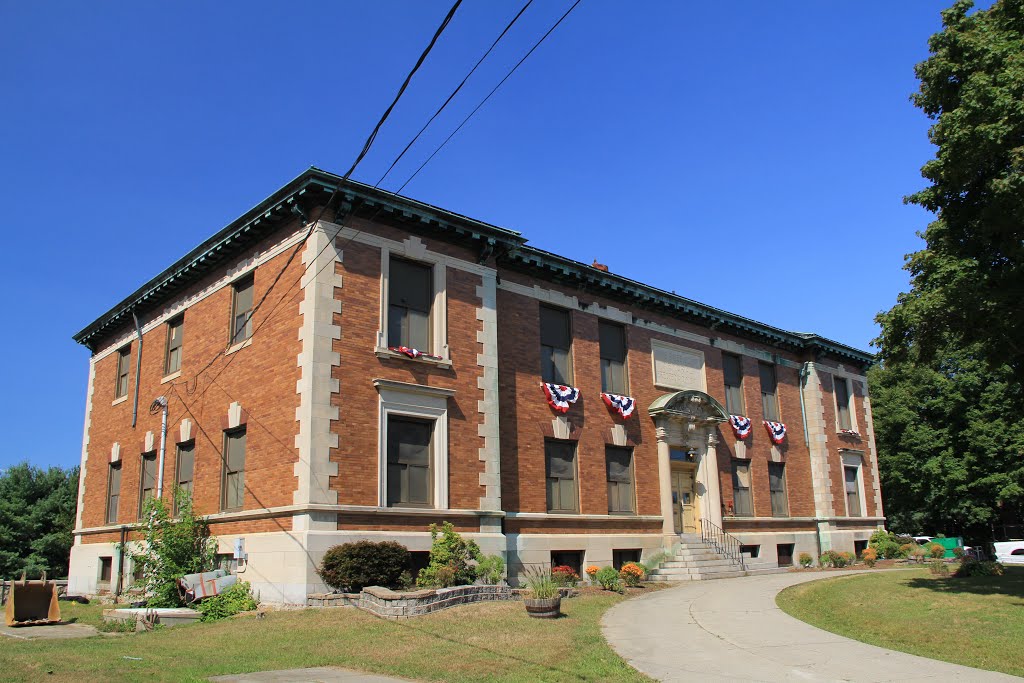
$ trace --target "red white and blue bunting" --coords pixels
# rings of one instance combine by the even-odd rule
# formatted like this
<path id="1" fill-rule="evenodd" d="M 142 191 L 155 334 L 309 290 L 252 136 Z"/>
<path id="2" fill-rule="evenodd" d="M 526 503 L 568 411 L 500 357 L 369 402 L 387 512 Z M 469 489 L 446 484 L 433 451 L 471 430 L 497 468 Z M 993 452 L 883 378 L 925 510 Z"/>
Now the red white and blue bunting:
<path id="1" fill-rule="evenodd" d="M 580 395 L 579 389 L 572 387 L 550 383 L 541 383 L 550 406 L 555 410 L 562 413 L 566 413 L 569 409 L 570 405 L 576 403 Z"/>
<path id="2" fill-rule="evenodd" d="M 752 427 L 752 423 L 750 419 L 744 416 L 736 415 L 729 415 L 729 421 L 733 431 L 737 439 L 744 439 L 751 434 Z"/>
<path id="3" fill-rule="evenodd" d="M 773 443 L 778 445 L 784 441 L 786 434 L 786 427 L 784 423 L 765 420 L 764 423 L 766 429 Z"/>
<path id="4" fill-rule="evenodd" d="M 603 400 L 608 407 L 617 411 L 622 418 L 627 418 L 633 413 L 635 406 L 635 399 L 631 397 L 601 392 L 601 396 Z"/>
<path id="5" fill-rule="evenodd" d="M 404 346 L 391 346 L 387 348 L 393 352 L 402 354 L 414 359 L 423 358 L 427 358 L 437 360 L 443 360 L 442 356 L 435 355 L 420 351 L 417 349 Z"/>

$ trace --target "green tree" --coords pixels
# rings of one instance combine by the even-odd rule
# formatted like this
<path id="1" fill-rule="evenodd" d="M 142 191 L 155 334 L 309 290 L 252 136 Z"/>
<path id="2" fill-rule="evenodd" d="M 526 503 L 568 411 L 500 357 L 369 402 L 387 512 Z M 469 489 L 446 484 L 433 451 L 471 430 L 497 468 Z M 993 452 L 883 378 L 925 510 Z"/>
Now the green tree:
<path id="1" fill-rule="evenodd" d="M 928 133 L 937 153 L 921 170 L 930 185 L 905 199 L 936 214 L 922 234 L 926 248 L 908 256 L 905 268 L 911 273 L 911 287 L 890 311 L 878 315 L 880 363 L 870 374 L 881 479 L 891 525 L 903 533 L 953 531 L 985 538 L 1000 521 L 1019 522 L 1024 504 L 1024 392 L 1024 316 L 1019 315 L 1024 295 L 1024 0 L 999 0 L 987 10 L 974 12 L 971 0 L 959 0 L 942 13 L 943 29 L 929 40 L 930 57 L 915 68 L 921 87 L 911 100 L 934 122 Z"/>
<path id="2" fill-rule="evenodd" d="M 42 470 L 25 462 L 10 467 L 0 473 L 0 579 L 18 578 L 24 570 L 32 578 L 45 571 L 50 578 L 67 577 L 72 535 L 76 515 L 79 471 L 78 466 L 67 470 L 57 467 Z"/>
<path id="3" fill-rule="evenodd" d="M 177 488 L 175 494 L 178 505 L 178 518 L 172 518 L 169 504 L 158 498 L 148 499 L 143 512 L 142 541 L 127 544 L 126 552 L 137 566 L 141 566 L 145 593 L 148 597 L 147 605 L 151 607 L 176 607 L 184 605 L 184 596 L 178 585 L 178 581 L 183 575 L 212 570 L 215 558 L 216 542 L 210 536 L 209 528 L 205 519 L 194 516 L 191 497 L 187 493 Z"/>

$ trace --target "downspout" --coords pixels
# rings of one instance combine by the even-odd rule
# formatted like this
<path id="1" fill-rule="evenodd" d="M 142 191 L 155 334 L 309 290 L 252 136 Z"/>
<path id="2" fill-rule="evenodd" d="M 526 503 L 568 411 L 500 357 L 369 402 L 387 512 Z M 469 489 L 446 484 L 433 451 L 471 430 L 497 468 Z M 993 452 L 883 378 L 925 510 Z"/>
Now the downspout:
<path id="1" fill-rule="evenodd" d="M 801 367 L 799 374 L 800 382 L 800 390 L 799 394 L 800 398 L 801 412 L 802 422 L 805 442 L 810 452 L 809 434 L 807 425 L 806 410 L 804 398 L 804 391 L 809 372 L 810 361 L 805 361 Z M 816 539 L 818 554 L 819 558 L 822 552 L 821 531 L 819 518 L 815 517 L 814 523 L 815 523 Z"/>
<path id="2" fill-rule="evenodd" d="M 156 498 L 162 498 L 166 437 L 167 431 L 168 403 L 165 396 L 160 396 L 154 400 L 150 407 L 150 412 L 155 413 L 157 409 L 162 410 L 162 416 L 158 463 Z"/>
<path id="3" fill-rule="evenodd" d="M 139 397 L 139 386 L 141 367 L 141 359 L 143 347 L 143 338 L 140 324 L 134 309 L 133 308 L 132 315 L 136 330 L 139 347 L 136 356 L 136 366 L 132 420 L 131 425 L 133 429 L 136 427 L 137 421 Z"/>
<path id="4" fill-rule="evenodd" d="M 124 570 L 125 548 L 127 537 L 127 526 L 121 526 L 120 533 L 120 542 L 118 548 L 119 552 L 117 572 L 114 594 L 114 601 L 116 602 L 121 593 Z"/>

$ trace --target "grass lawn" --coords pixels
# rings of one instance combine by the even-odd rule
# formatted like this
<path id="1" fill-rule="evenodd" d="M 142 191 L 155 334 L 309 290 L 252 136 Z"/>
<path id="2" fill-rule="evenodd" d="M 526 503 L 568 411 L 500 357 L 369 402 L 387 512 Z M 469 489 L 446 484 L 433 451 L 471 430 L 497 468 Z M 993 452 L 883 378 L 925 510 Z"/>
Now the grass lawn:
<path id="1" fill-rule="evenodd" d="M 1024 568 L 1008 568 L 1002 577 L 946 578 L 933 576 L 925 569 L 871 573 L 850 577 L 821 580 L 791 587 L 778 594 L 778 606 L 788 614 L 823 629 L 867 643 L 931 658 L 1024 677 Z"/>
<path id="2" fill-rule="evenodd" d="M 527 618 L 523 605 L 517 602 L 476 603 L 401 622 L 380 619 L 351 608 L 268 612 L 263 620 L 246 615 L 214 623 L 164 629 L 151 632 L 62 641 L 28 641 L 0 640 L 0 681 L 168 680 L 173 681 L 202 680 L 208 676 L 290 668 L 332 665 L 418 679 L 456 681 L 649 681 L 630 667 L 604 642 L 599 625 L 602 614 L 624 597 L 609 593 L 587 593 L 562 602 L 563 617 L 554 621 Z M 101 606 L 62 603 L 63 618 L 98 624 Z"/>

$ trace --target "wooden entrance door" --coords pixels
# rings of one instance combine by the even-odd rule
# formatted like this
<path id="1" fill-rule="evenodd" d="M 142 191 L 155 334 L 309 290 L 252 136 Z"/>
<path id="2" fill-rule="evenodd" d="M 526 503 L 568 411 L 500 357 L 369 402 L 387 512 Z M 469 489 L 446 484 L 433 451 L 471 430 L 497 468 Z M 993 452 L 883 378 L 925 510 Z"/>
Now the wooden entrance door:
<path id="1" fill-rule="evenodd" d="M 674 469 L 672 473 L 672 490 L 674 517 L 674 524 L 676 533 L 697 533 L 696 522 L 694 484 L 694 474 L 692 470 Z"/>

